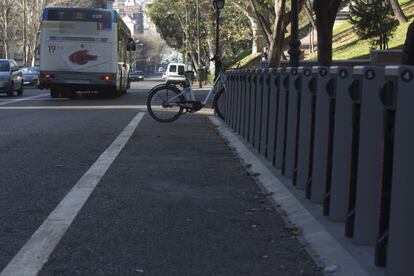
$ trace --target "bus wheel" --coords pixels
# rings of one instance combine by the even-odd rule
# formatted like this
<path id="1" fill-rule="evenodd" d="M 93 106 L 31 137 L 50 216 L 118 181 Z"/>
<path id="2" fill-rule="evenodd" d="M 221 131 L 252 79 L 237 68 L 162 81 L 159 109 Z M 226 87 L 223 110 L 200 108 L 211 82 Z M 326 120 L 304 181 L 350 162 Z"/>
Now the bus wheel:
<path id="1" fill-rule="evenodd" d="M 114 89 L 112 92 L 113 97 L 117 97 L 115 98 L 121 97 L 122 93 L 122 91 L 120 90 Z"/>
<path id="2" fill-rule="evenodd" d="M 61 92 L 61 97 L 64 98 L 69 98 L 70 92 L 69 90 L 65 89 L 64 88 Z"/>
<path id="3" fill-rule="evenodd" d="M 59 96 L 59 91 L 55 89 L 50 89 L 50 92 L 51 98 L 58 98 Z"/>
<path id="4" fill-rule="evenodd" d="M 72 99 L 76 99 L 77 97 L 78 96 L 76 91 L 70 91 L 69 94 L 69 98 Z"/>
<path id="5" fill-rule="evenodd" d="M 14 93 L 14 85 L 15 84 L 11 83 L 8 91 L 7 92 L 7 96 L 9 97 L 13 97 Z"/>

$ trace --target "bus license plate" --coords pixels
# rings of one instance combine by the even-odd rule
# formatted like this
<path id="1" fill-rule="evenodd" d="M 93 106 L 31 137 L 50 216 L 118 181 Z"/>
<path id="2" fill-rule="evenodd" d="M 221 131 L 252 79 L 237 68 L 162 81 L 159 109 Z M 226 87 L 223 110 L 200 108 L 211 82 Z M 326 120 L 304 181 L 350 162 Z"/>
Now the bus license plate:
<path id="1" fill-rule="evenodd" d="M 88 80 L 65 80 L 65 83 L 72 84 L 90 84 L 90 81 Z"/>

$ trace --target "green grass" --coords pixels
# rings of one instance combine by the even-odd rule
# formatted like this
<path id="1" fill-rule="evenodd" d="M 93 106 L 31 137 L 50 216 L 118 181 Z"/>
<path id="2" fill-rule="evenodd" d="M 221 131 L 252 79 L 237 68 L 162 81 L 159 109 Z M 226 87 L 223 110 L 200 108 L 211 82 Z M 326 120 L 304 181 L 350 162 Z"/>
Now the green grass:
<path id="1" fill-rule="evenodd" d="M 348 30 L 352 27 L 351 23 L 347 22 L 344 23 L 334 28 L 333 32 L 334 34 L 338 34 Z"/>
<path id="2" fill-rule="evenodd" d="M 347 22 L 338 26 L 334 29 L 333 48 L 333 60 L 342 60 L 362 58 L 368 58 L 372 47 L 370 41 L 366 40 L 362 40 L 354 33 L 351 23 Z M 404 44 L 407 30 L 410 23 L 406 23 L 398 26 L 389 44 L 389 49 L 400 49 Z M 407 17 L 412 21 L 414 16 L 414 0 L 401 0 L 400 3 Z M 306 59 L 312 60 L 316 59 L 316 54 L 306 56 Z"/>
<path id="3" fill-rule="evenodd" d="M 260 60 L 261 54 L 260 53 L 253 55 L 249 55 L 242 59 L 238 62 L 235 64 L 230 67 L 234 69 L 239 68 L 252 68 L 259 67 L 260 65 Z"/>
<path id="4" fill-rule="evenodd" d="M 261 58 L 261 54 L 259 52 L 258 54 L 252 55 L 247 55 L 243 57 L 237 62 L 233 64 L 233 65 L 229 67 L 233 69 L 242 68 L 255 68 L 260 67 Z M 304 37 L 307 35 L 309 28 L 310 22 L 307 20 L 306 15 L 304 11 L 302 11 L 299 16 L 299 37 Z M 285 35 L 285 40 L 289 42 L 290 36 L 290 27 L 287 28 L 287 32 Z M 251 52 L 251 49 L 247 50 Z"/>
<path id="5" fill-rule="evenodd" d="M 253 49 L 249 48 L 242 51 L 236 56 L 228 55 L 224 55 L 222 59 L 223 64 L 224 68 L 232 68 L 237 67 L 237 64 L 241 62 L 240 61 L 245 59 L 250 56 L 252 50 Z"/>

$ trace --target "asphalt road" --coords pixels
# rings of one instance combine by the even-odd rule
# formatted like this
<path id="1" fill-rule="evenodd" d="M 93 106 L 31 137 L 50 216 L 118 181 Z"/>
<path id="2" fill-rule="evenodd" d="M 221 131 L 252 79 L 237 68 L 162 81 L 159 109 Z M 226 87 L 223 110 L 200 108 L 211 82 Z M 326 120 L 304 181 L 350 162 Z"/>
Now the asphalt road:
<path id="1" fill-rule="evenodd" d="M 144 113 L 143 121 L 136 121 L 137 115 L 145 111 L 146 95 L 149 88 L 159 83 L 159 79 L 149 79 L 142 83 L 134 83 L 131 90 L 121 98 L 103 98 L 96 95 L 83 96 L 75 100 L 61 99 L 50 99 L 47 91 L 26 88 L 23 98 L 0 96 L 0 203 L 0 271 L 5 272 L 12 260 L 20 263 L 19 254 L 29 245 L 37 246 L 39 241 L 32 242 L 35 232 L 42 234 L 42 242 L 51 248 L 51 252 L 37 270 L 39 275 L 320 275 L 319 270 L 294 236 L 298 232 L 286 226 L 237 159 L 207 120 L 208 112 L 185 116 L 173 124 L 159 124 Z M 54 218 L 46 232 L 41 226 L 62 201 L 67 198 L 75 184 L 81 182 L 92 166 L 97 166 L 97 172 L 102 172 L 101 178 L 91 173 L 97 184 L 73 221 L 64 224 L 63 236 L 56 238 L 53 231 L 60 218 Z M 120 151 L 109 164 L 107 171 L 102 169 L 101 158 L 108 160 L 106 153 L 114 150 Z M 23 267 L 32 267 L 39 260 L 27 253 Z M 122 134 L 134 120 L 138 123 L 127 138 Z M 65 215 L 71 211 L 73 201 L 61 212 Z M 115 143 L 117 139 L 126 140 L 124 149 Z M 50 247 L 48 240 L 57 240 L 57 247 Z M 46 247 L 40 247 L 39 252 L 46 252 Z"/>

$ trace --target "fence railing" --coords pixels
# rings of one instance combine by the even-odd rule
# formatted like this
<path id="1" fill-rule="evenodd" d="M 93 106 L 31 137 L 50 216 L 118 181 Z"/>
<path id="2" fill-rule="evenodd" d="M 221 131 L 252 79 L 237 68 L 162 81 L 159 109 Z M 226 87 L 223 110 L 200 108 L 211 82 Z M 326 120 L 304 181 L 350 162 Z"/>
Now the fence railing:
<path id="1" fill-rule="evenodd" d="M 414 275 L 414 79 L 414 67 L 400 66 L 378 67 L 370 66 L 336 67 L 288 68 L 229 71 L 226 98 L 224 109 L 225 123 L 240 135 L 287 177 L 292 179 L 292 184 L 301 189 L 314 204 L 323 204 L 323 214 L 333 221 L 343 223 L 345 236 L 351 238 L 355 244 L 375 247 L 375 265 L 386 267 L 390 275 Z"/>

